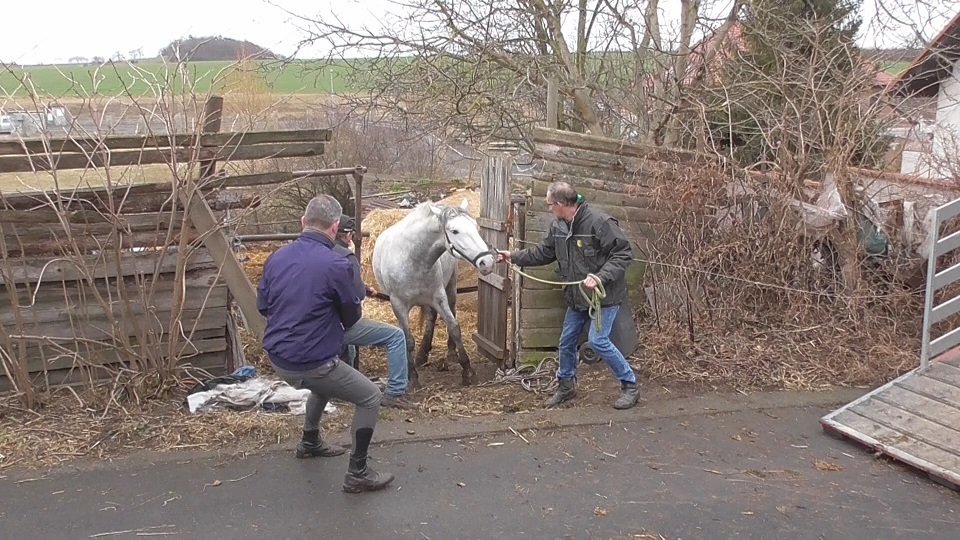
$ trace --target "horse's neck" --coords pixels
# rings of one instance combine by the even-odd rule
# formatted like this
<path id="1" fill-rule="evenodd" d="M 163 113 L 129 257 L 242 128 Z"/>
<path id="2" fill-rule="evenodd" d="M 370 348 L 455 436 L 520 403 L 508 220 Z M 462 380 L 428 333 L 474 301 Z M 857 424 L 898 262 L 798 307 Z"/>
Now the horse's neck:
<path id="1" fill-rule="evenodd" d="M 412 240 L 410 247 L 415 253 L 423 253 L 424 257 L 414 257 L 410 258 L 416 270 L 425 271 L 431 268 L 435 265 L 446 249 L 446 243 L 441 230 L 434 223 L 426 222 L 409 228 L 407 231 Z"/>

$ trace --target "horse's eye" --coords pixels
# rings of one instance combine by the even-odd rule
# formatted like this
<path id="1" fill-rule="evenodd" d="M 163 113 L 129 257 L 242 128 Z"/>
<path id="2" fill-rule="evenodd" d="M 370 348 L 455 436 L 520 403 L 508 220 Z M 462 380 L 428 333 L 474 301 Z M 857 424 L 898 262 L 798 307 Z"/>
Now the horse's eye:
<path id="1" fill-rule="evenodd" d="M 457 230 L 453 230 L 451 231 L 453 235 L 459 234 L 459 231 Z"/>

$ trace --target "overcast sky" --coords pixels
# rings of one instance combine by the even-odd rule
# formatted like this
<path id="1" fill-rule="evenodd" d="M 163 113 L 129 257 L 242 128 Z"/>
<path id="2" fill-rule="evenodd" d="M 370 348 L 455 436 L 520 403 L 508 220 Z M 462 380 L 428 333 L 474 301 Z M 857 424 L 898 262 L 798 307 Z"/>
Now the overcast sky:
<path id="1" fill-rule="evenodd" d="M 247 40 L 284 55 L 293 54 L 303 34 L 298 21 L 286 11 L 311 16 L 322 10 L 335 9 L 341 16 L 355 24 L 376 25 L 378 20 L 385 20 L 390 0 L 237 0 L 227 3 L 198 0 L 171 0 L 150 4 L 136 4 L 126 0 L 88 0 L 84 2 L 57 2 L 55 8 L 22 1 L 5 1 L 3 18 L 7 22 L 0 31 L 0 61 L 24 64 L 65 62 L 72 57 L 110 57 L 117 53 L 129 58 L 131 51 L 140 50 L 143 56 L 155 56 L 162 47 L 178 37 L 217 35 Z M 904 37 L 914 34 L 909 26 L 901 24 L 893 32 L 890 27 L 891 14 L 884 14 L 883 28 L 875 25 L 878 1 L 892 7 L 897 19 L 914 21 L 928 40 L 960 9 L 960 3 L 953 0 L 864 0 L 865 29 L 860 40 L 862 45 L 872 46 L 880 35 L 889 47 L 903 45 Z M 914 6 L 920 1 L 932 1 L 934 16 L 928 10 L 903 16 L 896 5 Z M 664 18 L 669 18 L 680 2 L 676 0 L 660 0 L 668 8 Z M 325 51 L 316 48 L 301 51 L 300 57 L 322 56 Z"/>

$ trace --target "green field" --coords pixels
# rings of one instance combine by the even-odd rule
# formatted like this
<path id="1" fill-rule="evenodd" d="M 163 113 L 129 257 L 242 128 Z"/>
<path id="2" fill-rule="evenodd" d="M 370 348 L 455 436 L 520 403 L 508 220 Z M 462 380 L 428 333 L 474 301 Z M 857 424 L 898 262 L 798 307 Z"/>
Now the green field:
<path id="1" fill-rule="evenodd" d="M 211 90 L 221 91 L 238 81 L 238 63 L 221 61 L 193 62 L 179 66 L 187 75 L 188 84 L 184 85 L 177 71 L 178 65 L 157 60 L 150 60 L 131 65 L 123 63 L 101 65 L 51 65 L 22 68 L 4 66 L 0 74 L 0 94 L 12 97 L 28 97 L 31 85 L 41 97 L 72 98 L 94 95 L 114 96 L 129 93 L 135 96 L 154 96 L 160 88 L 181 90 L 186 86 L 196 93 L 203 94 Z M 278 61 L 247 62 L 243 70 L 256 75 L 254 79 L 268 91 L 281 94 L 316 94 L 346 91 L 350 83 L 346 75 L 355 69 L 345 62 L 299 61 L 284 64 Z"/>
<path id="2" fill-rule="evenodd" d="M 239 84 L 256 85 L 253 89 L 280 94 L 324 94 L 356 91 L 356 75 L 361 72 L 365 60 L 332 62 L 316 60 L 298 61 L 285 63 L 278 61 L 247 62 L 242 66 L 236 62 L 217 61 L 193 62 L 178 66 L 186 75 L 186 86 L 176 65 L 155 59 L 134 64 L 78 65 L 74 64 L 35 66 L 25 68 L 0 66 L 0 96 L 22 98 L 30 96 L 29 88 L 35 88 L 41 98 L 68 99 L 95 95 L 116 96 L 128 93 L 137 97 L 158 95 L 160 88 L 166 92 L 171 88 L 180 93 L 185 86 L 197 94 L 228 91 Z M 896 75 L 908 66 L 909 62 L 898 62 L 885 66 L 885 70 Z"/>

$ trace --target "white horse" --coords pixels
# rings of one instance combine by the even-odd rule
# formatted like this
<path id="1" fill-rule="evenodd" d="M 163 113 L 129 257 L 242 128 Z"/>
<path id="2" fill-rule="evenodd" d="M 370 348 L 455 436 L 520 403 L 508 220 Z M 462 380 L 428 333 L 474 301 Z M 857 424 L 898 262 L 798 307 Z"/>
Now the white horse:
<path id="1" fill-rule="evenodd" d="M 458 359 L 462 369 L 462 384 L 470 385 L 475 375 L 464 347 L 460 327 L 455 317 L 457 290 L 457 257 L 472 263 L 482 275 L 491 274 L 496 262 L 496 252 L 490 249 L 480 235 L 476 221 L 466 211 L 468 201 L 464 200 L 459 208 L 427 202 L 422 203 L 401 220 L 384 230 L 376 239 L 373 254 L 373 270 L 381 292 L 389 295 L 392 308 L 406 338 L 410 386 L 416 386 L 418 381 L 416 367 L 424 364 L 431 347 L 437 314 L 443 318 L 448 332 L 448 349 L 446 358 L 437 366 L 439 370 L 447 370 L 447 361 Z M 413 306 L 421 306 L 424 310 L 426 326 L 421 347 L 413 361 L 415 342 L 409 323 L 409 312 Z"/>

